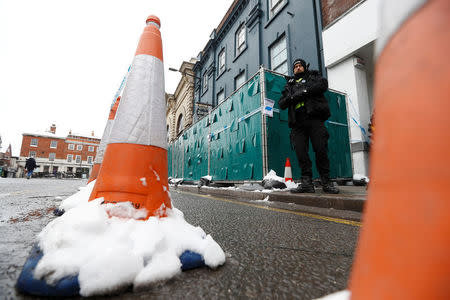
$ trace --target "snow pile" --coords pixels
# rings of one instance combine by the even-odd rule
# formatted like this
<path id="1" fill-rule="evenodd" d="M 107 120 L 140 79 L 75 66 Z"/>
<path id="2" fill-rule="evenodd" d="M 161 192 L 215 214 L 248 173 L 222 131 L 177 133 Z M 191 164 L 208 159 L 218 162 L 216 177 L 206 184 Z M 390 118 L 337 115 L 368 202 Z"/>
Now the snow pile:
<path id="1" fill-rule="evenodd" d="M 59 207 L 60 211 L 61 210 L 67 211 L 81 204 L 89 202 L 88 201 L 91 193 L 94 187 L 96 180 L 94 180 L 90 182 L 90 183 L 83 187 L 80 187 L 78 192 L 62 201 Z"/>
<path id="2" fill-rule="evenodd" d="M 344 290 L 326 296 L 321 298 L 315 300 L 349 300 L 351 296 L 351 292 L 348 290 Z"/>
<path id="3" fill-rule="evenodd" d="M 281 182 L 285 182 L 285 179 L 282 177 L 277 176 L 276 172 L 274 170 L 270 170 L 268 174 L 262 179 L 265 180 L 271 180 L 269 179 L 275 180 Z"/>
<path id="4" fill-rule="evenodd" d="M 360 174 L 354 174 L 353 176 L 353 180 L 357 181 L 361 181 L 363 180 L 367 183 L 369 182 L 369 178 L 367 176 Z"/>
<path id="5" fill-rule="evenodd" d="M 212 176 L 208 175 L 202 177 L 200 177 L 209 181 L 212 181 Z"/>
<path id="6" fill-rule="evenodd" d="M 185 179 L 181 178 L 173 178 L 169 177 L 169 184 L 176 184 L 180 183 Z"/>
<path id="7" fill-rule="evenodd" d="M 299 185 L 292 181 L 284 181 L 286 180 L 282 177 L 277 176 L 276 172 L 274 170 L 270 170 L 270 172 L 262 179 L 267 181 L 270 180 L 274 180 L 280 182 L 285 183 L 287 189 L 290 189 L 297 188 L 297 186 Z"/>
<path id="8" fill-rule="evenodd" d="M 101 205 L 103 197 L 87 202 L 92 186 L 88 186 L 73 196 L 71 200 L 65 203 L 66 213 L 48 224 L 38 236 L 39 245 L 45 254 L 36 267 L 34 276 L 40 279 L 44 278 L 50 284 L 56 282 L 65 276 L 78 275 L 81 296 L 105 294 L 121 290 L 131 285 L 137 290 L 159 281 L 170 279 L 181 272 L 180 255 L 187 250 L 201 254 L 207 266 L 215 268 L 225 263 L 225 254 L 219 245 L 199 227 L 192 226 L 185 221 L 183 213 L 175 208 L 167 210 L 167 218 L 151 217 L 143 222 L 147 213 L 145 209 L 135 209 L 130 202 Z"/>

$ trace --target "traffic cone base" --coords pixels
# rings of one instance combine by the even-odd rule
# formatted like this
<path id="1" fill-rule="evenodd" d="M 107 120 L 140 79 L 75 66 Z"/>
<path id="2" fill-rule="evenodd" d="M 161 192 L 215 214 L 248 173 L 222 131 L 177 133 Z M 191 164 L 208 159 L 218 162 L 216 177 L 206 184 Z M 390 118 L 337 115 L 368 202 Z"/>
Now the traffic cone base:
<path id="1" fill-rule="evenodd" d="M 103 164 L 99 176 L 103 179 L 97 182 L 90 196 L 90 201 L 103 196 L 105 203 L 132 202 L 135 208 L 146 208 L 148 212 L 147 218 L 152 215 L 165 216 L 165 208 L 171 208 L 171 202 L 169 196 L 167 166 L 167 151 L 159 147 L 138 144 L 117 143 L 113 144 L 109 144 L 104 157 L 105 161 L 114 161 L 114 164 Z"/>

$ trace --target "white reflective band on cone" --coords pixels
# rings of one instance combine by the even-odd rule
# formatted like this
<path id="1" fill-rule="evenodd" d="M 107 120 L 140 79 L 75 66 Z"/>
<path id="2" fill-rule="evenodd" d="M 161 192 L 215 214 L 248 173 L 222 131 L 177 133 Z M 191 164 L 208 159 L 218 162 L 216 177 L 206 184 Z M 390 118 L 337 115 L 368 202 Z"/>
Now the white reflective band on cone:
<path id="1" fill-rule="evenodd" d="M 166 129 L 166 121 L 164 85 L 164 73 L 163 64 L 159 59 L 149 55 L 142 54 L 135 56 L 129 76 L 121 100 L 111 132 L 109 139 L 109 143 L 127 143 L 156 146 L 167 150 Z"/>
<path id="2" fill-rule="evenodd" d="M 378 57 L 381 53 L 381 52 L 388 42 L 393 34 L 398 30 L 403 23 L 405 21 L 415 12 L 423 5 L 428 1 L 426 0 L 382 0 L 381 2 L 379 14 L 379 22 L 380 26 L 379 31 L 379 35 L 376 41 L 375 57 Z"/>
<path id="3" fill-rule="evenodd" d="M 95 159 L 95 163 L 102 163 L 107 144 L 108 144 L 111 131 L 114 121 L 115 120 L 107 120 L 106 126 L 104 132 L 99 146 L 97 152 L 97 154 Z"/>

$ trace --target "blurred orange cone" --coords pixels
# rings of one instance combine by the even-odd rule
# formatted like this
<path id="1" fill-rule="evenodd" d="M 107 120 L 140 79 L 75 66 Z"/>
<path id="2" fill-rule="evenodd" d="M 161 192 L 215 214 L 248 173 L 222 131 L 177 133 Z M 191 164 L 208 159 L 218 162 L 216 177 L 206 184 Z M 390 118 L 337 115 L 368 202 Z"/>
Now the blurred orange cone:
<path id="1" fill-rule="evenodd" d="M 391 18 L 381 23 L 381 35 L 378 42 L 383 48 L 376 65 L 375 98 L 377 128 L 371 154 L 371 183 L 365 215 L 350 282 L 351 299 L 450 299 L 450 189 L 448 185 L 450 181 L 450 133 L 448 119 L 450 108 L 450 64 L 448 57 L 450 50 L 450 37 L 447 30 L 450 26 L 450 2 L 446 0 L 425 1 L 421 7 L 417 1 L 402 1 L 402 6 L 395 1 L 384 1 L 383 11 Z"/>
<path id="2" fill-rule="evenodd" d="M 141 37 L 122 97 L 119 110 L 114 121 L 102 164 L 98 177 L 91 195 L 90 200 L 104 196 L 105 203 L 111 203 L 131 201 L 136 208 L 146 208 L 148 212 L 147 218 L 152 215 L 165 216 L 166 208 L 171 208 L 168 185 L 167 149 L 166 132 L 163 57 L 159 18 L 150 15 L 147 19 L 147 24 Z"/>
<path id="3" fill-rule="evenodd" d="M 88 182 L 89 183 L 97 178 L 103 159 L 105 150 L 108 143 L 111 132 L 112 127 L 121 97 L 119 96 L 114 102 L 110 110 L 110 113 L 106 125 L 100 144 L 98 148 L 94 164 Z"/>
<path id="4" fill-rule="evenodd" d="M 284 176 L 285 182 L 289 181 L 293 181 L 292 176 L 291 164 L 289 158 L 287 158 L 286 161 L 285 165 L 285 169 Z"/>

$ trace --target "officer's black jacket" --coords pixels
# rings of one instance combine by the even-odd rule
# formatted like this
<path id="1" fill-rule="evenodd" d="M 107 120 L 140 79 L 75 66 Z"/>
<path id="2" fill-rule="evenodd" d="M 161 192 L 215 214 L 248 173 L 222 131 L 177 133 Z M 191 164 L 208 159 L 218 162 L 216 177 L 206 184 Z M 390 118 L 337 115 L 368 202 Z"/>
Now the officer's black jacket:
<path id="1" fill-rule="evenodd" d="M 296 82 L 294 78 L 288 78 L 280 99 L 278 103 L 280 108 L 283 110 L 288 108 L 288 124 L 290 128 L 295 127 L 297 122 L 296 118 L 295 107 L 302 100 L 305 104 L 306 114 L 308 119 L 313 120 L 319 120 L 326 121 L 330 116 L 330 111 L 328 103 L 324 95 L 328 87 L 328 81 L 319 75 L 318 71 L 312 70 L 310 71 L 306 71 L 301 82 Z"/>

